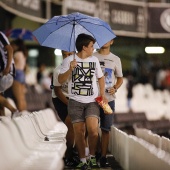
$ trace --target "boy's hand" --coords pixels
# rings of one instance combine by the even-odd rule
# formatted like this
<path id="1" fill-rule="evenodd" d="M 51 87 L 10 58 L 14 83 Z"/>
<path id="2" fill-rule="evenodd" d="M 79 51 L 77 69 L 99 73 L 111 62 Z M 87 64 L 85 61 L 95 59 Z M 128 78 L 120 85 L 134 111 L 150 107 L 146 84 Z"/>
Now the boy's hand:
<path id="1" fill-rule="evenodd" d="M 115 94 L 117 90 L 113 87 L 112 87 L 108 89 L 108 93 L 111 95 Z"/>
<path id="2" fill-rule="evenodd" d="M 106 95 L 102 95 L 102 101 L 99 105 L 103 108 L 105 114 L 112 114 L 113 112 L 108 103 L 108 99 L 104 96 Z"/>
<path id="3" fill-rule="evenodd" d="M 101 95 L 102 99 L 103 99 L 103 103 L 108 103 L 108 100 L 105 95 Z"/>
<path id="4" fill-rule="evenodd" d="M 77 65 L 77 62 L 75 58 L 74 60 L 70 62 L 70 69 L 72 72 Z"/>

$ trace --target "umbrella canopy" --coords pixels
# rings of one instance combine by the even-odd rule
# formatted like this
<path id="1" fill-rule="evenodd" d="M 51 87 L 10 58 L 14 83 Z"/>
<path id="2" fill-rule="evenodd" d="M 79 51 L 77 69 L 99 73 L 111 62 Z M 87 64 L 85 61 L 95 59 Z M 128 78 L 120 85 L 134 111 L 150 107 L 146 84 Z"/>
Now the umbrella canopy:
<path id="1" fill-rule="evenodd" d="M 31 31 L 23 28 L 17 28 L 13 29 L 7 30 L 4 32 L 8 38 L 19 39 L 32 41 L 36 40 Z"/>
<path id="2" fill-rule="evenodd" d="M 101 47 L 106 43 L 112 39 L 116 37 L 112 30 L 108 24 L 102 20 L 96 17 L 93 17 L 76 12 L 68 15 L 55 16 L 49 20 L 49 21 L 33 32 L 33 33 L 40 44 L 43 46 L 55 48 L 67 51 L 75 51 L 75 42 L 78 35 L 82 33 L 88 34 L 92 36 L 96 39 L 96 42 L 94 46 L 96 49 Z"/>

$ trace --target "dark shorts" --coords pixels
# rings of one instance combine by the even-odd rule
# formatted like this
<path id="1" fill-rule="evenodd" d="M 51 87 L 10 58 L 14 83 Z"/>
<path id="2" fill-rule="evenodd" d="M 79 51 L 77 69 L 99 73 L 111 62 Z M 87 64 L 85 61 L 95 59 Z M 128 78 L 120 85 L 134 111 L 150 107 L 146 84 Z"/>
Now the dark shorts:
<path id="1" fill-rule="evenodd" d="M 100 128 L 104 130 L 109 131 L 111 130 L 111 127 L 113 124 L 114 113 L 113 113 L 111 114 L 105 114 L 102 108 L 100 108 Z M 111 101 L 108 103 L 113 111 L 114 112 L 115 110 L 115 101 L 113 101 L 115 100 Z"/>
<path id="2" fill-rule="evenodd" d="M 62 102 L 57 96 L 56 98 L 52 98 L 53 103 L 55 108 L 58 113 L 58 115 L 63 122 L 65 122 L 65 120 L 68 114 L 67 105 Z"/>
<path id="3" fill-rule="evenodd" d="M 81 103 L 71 99 L 69 99 L 68 108 L 68 113 L 70 116 L 73 124 L 74 123 L 81 122 L 85 122 L 85 119 L 88 117 L 97 117 L 95 118 L 99 119 L 99 113 L 100 115 L 99 106 L 96 102 L 86 103 Z"/>
<path id="4" fill-rule="evenodd" d="M 21 84 L 25 84 L 25 74 L 23 70 L 16 70 L 15 73 L 14 80 L 20 82 Z"/>

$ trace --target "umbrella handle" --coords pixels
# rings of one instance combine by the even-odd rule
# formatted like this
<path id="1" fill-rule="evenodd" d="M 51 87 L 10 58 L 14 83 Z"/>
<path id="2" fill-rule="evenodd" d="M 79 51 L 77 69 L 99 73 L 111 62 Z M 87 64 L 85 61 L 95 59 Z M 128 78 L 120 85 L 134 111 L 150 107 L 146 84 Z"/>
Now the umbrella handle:
<path id="1" fill-rule="evenodd" d="M 75 59 L 75 53 L 74 51 L 73 60 Z"/>
<path id="2" fill-rule="evenodd" d="M 75 22 L 75 17 L 74 20 L 72 21 L 74 21 L 73 25 L 74 35 L 74 56 L 73 61 L 75 58 L 75 54 L 76 50 L 75 43 L 75 27 L 76 23 Z"/>

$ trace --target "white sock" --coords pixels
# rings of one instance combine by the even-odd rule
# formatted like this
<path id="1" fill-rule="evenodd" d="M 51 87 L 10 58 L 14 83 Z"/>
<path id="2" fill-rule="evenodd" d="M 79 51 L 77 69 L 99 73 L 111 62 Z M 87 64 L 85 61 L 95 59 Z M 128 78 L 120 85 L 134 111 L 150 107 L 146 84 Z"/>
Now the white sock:
<path id="1" fill-rule="evenodd" d="M 81 158 L 80 161 L 84 163 L 88 163 L 86 161 L 86 158 Z"/>
<path id="2" fill-rule="evenodd" d="M 87 147 L 85 147 L 85 156 L 88 157 L 89 155 L 89 148 Z"/>
<path id="3" fill-rule="evenodd" d="M 93 158 L 95 158 L 95 155 L 89 155 L 90 159 Z"/>

